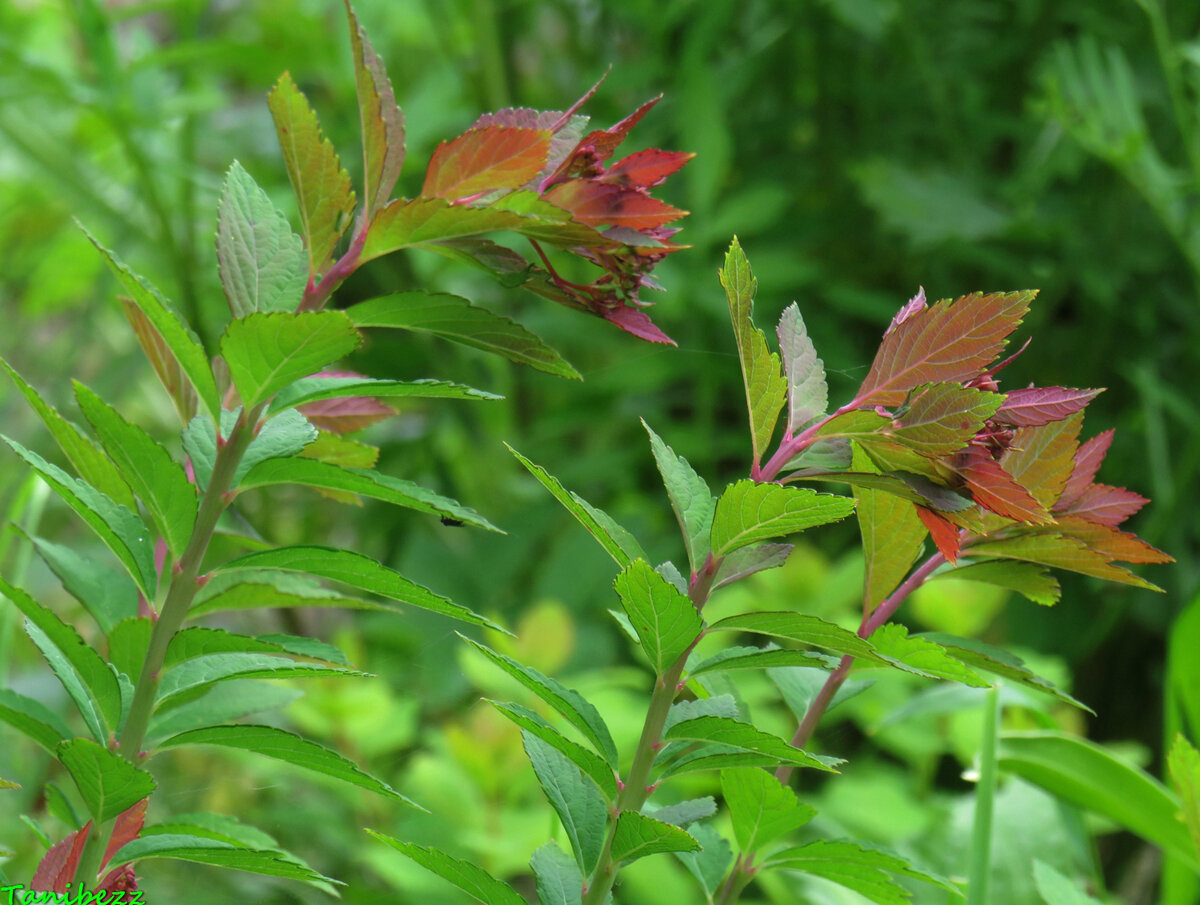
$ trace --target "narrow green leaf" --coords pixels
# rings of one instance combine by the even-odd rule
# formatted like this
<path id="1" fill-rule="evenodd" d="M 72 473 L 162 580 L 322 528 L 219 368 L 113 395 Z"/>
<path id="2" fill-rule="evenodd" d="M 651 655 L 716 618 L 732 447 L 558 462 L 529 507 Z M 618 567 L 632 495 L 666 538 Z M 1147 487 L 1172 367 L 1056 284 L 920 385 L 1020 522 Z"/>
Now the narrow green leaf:
<path id="1" fill-rule="evenodd" d="M 607 832 L 609 811 L 607 803 L 598 790 L 572 761 L 554 747 L 527 731 L 522 731 L 524 747 L 543 790 L 566 830 L 578 868 L 585 875 L 590 876 L 598 863 Z"/>
<path id="2" fill-rule="evenodd" d="M 799 802 L 794 792 L 764 770 L 753 768 L 738 768 L 723 771 L 721 775 L 722 793 L 730 813 L 735 836 L 742 851 L 756 851 L 772 841 L 808 823 L 817 813 L 815 809 Z"/>
<path id="3" fill-rule="evenodd" d="M 190 694 L 215 683 L 232 679 L 267 678 L 273 679 L 302 678 L 364 677 L 370 674 L 333 665 L 298 661 L 279 656 L 256 653 L 218 653 L 191 658 L 165 672 L 159 684 L 156 708 L 161 712 L 167 710 L 179 697 Z"/>
<path id="4" fill-rule="evenodd" d="M 794 641 L 823 649 L 832 653 L 852 656 L 874 662 L 882 662 L 870 642 L 845 629 L 814 616 L 787 611 L 767 611 L 734 615 L 717 621 L 708 627 L 708 631 L 728 631 L 749 632 Z"/>
<path id="5" fill-rule="evenodd" d="M 215 685 L 197 699 L 152 716 L 147 735 L 151 741 L 179 734 L 189 730 L 228 723 L 251 714 L 281 709 L 304 694 L 299 690 L 264 681 L 248 680 L 230 680 Z"/>
<path id="6" fill-rule="evenodd" d="M 471 400 L 500 400 L 501 396 L 453 382 L 428 379 L 401 381 L 366 378 L 358 376 L 323 376 L 303 378 L 278 392 L 269 409 L 273 412 L 327 399 L 354 397 L 389 398 L 445 398 Z"/>
<path id="7" fill-rule="evenodd" d="M 622 568 L 629 566 L 634 559 L 648 559 L 635 538 L 612 520 L 607 514 L 589 504 L 575 494 L 565 489 L 561 483 L 543 468 L 533 463 L 511 447 L 506 445 L 509 450 L 521 463 L 584 527 Z"/>
<path id="8" fill-rule="evenodd" d="M 637 559 L 616 577 L 615 586 L 626 613 L 638 634 L 643 649 L 657 675 L 663 675 L 694 643 L 702 628 L 702 622 L 698 612 L 689 598 L 682 594 L 643 560 Z"/>
<path id="9" fill-rule="evenodd" d="M 736 720 L 738 716 L 738 704 L 732 694 L 722 694 L 710 697 L 675 702 L 671 706 L 664 724 L 664 732 L 678 723 L 704 716 L 717 716 Z"/>
<path id="10" fill-rule="evenodd" d="M 298 880 L 320 888 L 339 883 L 312 870 L 276 850 L 260 850 L 244 847 L 220 840 L 185 834 L 146 834 L 143 830 L 143 836 L 128 843 L 118 851 L 107 866 L 111 868 L 150 859 L 164 858 L 211 865 L 263 875 Z"/>
<path id="11" fill-rule="evenodd" d="M 530 864 L 535 876 L 539 905 L 581 905 L 584 876 L 576 862 L 560 848 L 556 842 L 550 841 L 537 849 L 531 857 Z"/>
<path id="12" fill-rule="evenodd" d="M 194 657 L 215 653 L 265 653 L 286 654 L 314 659 L 341 666 L 348 665 L 345 655 L 340 649 L 313 638 L 280 634 L 254 636 L 244 635 L 217 628 L 193 626 L 182 629 L 173 636 L 168 646 L 164 661 L 164 668 L 168 668 Z"/>
<path id="13" fill-rule="evenodd" d="M 355 350 L 360 342 L 360 336 L 347 316 L 338 310 L 294 314 L 279 312 L 253 314 L 230 322 L 221 340 L 221 350 L 245 407 L 250 408 L 266 400 L 294 381 L 308 376 Z"/>
<path id="14" fill-rule="evenodd" d="M 562 685 L 554 679 L 489 648 L 459 633 L 459 637 L 471 645 L 491 662 L 545 702 L 580 731 L 605 758 L 612 767 L 617 767 L 618 751 L 607 726 L 594 706 L 577 692 Z"/>
<path id="15" fill-rule="evenodd" d="M 566 738 L 535 712 L 515 703 L 503 703 L 486 699 L 503 715 L 518 726 L 559 751 L 576 765 L 610 801 L 615 799 L 618 791 L 614 770 L 601 757 L 590 750 Z"/>
<path id="16" fill-rule="evenodd" d="M 0 689 L 0 721 L 4 721 L 44 748 L 51 754 L 55 754 L 58 743 L 73 735 L 59 716 L 39 702 L 7 689 Z"/>
<path id="17" fill-rule="evenodd" d="M 200 400 L 215 419 L 220 410 L 220 398 L 207 356 L 198 338 L 156 288 L 130 270 L 114 253 L 98 243 L 85 229 L 86 236 L 105 258 L 117 279 L 129 294 L 132 301 L 146 318 L 173 355 L 195 389 Z"/>
<path id="18" fill-rule="evenodd" d="M 268 94 L 268 103 L 275 125 L 284 159 L 297 201 L 309 258 L 310 274 L 323 273 L 331 255 L 354 210 L 354 196 L 349 177 L 343 168 L 331 143 L 323 136 L 315 113 L 286 71 Z"/>
<path id="19" fill-rule="evenodd" d="M 687 828 L 688 832 L 701 846 L 701 850 L 697 852 L 678 852 L 674 854 L 700 884 L 710 905 L 714 902 L 714 897 L 721 885 L 734 859 L 733 853 L 729 843 L 717 831 L 707 824 L 695 824 Z"/>
<path id="20" fill-rule="evenodd" d="M 671 505 L 683 534 L 692 571 L 697 572 L 702 568 L 709 553 L 709 539 L 716 502 L 707 484 L 682 456 L 677 455 L 643 420 L 642 424 L 649 435 L 653 454 L 667 490 Z"/>
<path id="21" fill-rule="evenodd" d="M 94 695 L 81 679 L 63 652 L 36 624 L 27 621 L 25 628 L 27 634 L 43 656 L 52 671 L 76 706 L 89 732 L 96 741 L 107 743 L 110 736 L 104 716 Z"/>
<path id="22" fill-rule="evenodd" d="M 761 541 L 797 533 L 811 527 L 839 520 L 851 514 L 856 506 L 853 499 L 770 483 L 756 483 L 750 479 L 731 484 L 717 500 L 712 531 L 713 555 L 720 557 L 739 548 Z"/>
<path id="23" fill-rule="evenodd" d="M 692 852 L 700 850 L 700 844 L 684 830 L 633 811 L 622 811 L 618 818 L 611 847 L 611 856 L 614 862 L 631 862 L 653 854 L 676 852 Z"/>
<path id="24" fill-rule="evenodd" d="M 262 423 L 255 438 L 251 442 L 235 472 L 234 483 L 235 488 L 248 472 L 261 462 L 277 458 L 287 458 L 300 454 L 318 439 L 319 433 L 297 410 L 285 410 Z"/>
<path id="25" fill-rule="evenodd" d="M 878 628 L 871 636 L 871 641 L 879 655 L 893 665 L 905 671 L 928 677 L 950 680 L 976 687 L 986 687 L 992 684 L 965 666 L 963 662 L 950 655 L 943 646 L 919 636 L 909 636 L 907 628 L 896 623 L 889 623 Z"/>
<path id="26" fill-rule="evenodd" d="M 61 742 L 57 749 L 57 757 L 74 780 L 84 802 L 96 823 L 103 823 L 113 819 L 119 814 L 151 794 L 157 786 L 149 772 L 135 766 L 123 757 L 88 739 L 76 738 Z"/>
<path id="27" fill-rule="evenodd" d="M 259 725 L 235 725 L 231 726 L 217 726 L 188 731 L 162 741 L 158 746 L 160 750 L 189 745 L 210 745 L 247 750 L 352 784 L 392 799 L 398 800 L 415 807 L 419 806 L 384 782 L 363 771 L 351 761 L 331 749 L 279 728 Z"/>
<path id="28" fill-rule="evenodd" d="M 109 660 L 118 671 L 128 676 L 131 681 L 136 682 L 139 678 L 147 653 L 154 624 L 149 617 L 138 617 L 134 616 L 123 620 L 117 624 L 109 634 Z"/>
<path id="29" fill-rule="evenodd" d="M 1060 599 L 1061 591 L 1058 581 L 1042 567 L 1035 564 L 1009 561 L 991 561 L 975 563 L 938 573 L 934 577 L 958 578 L 991 584 L 1017 592 L 1033 602 L 1045 606 L 1054 605 Z"/>
<path id="30" fill-rule="evenodd" d="M 295 546 L 250 553 L 217 567 L 219 572 L 249 569 L 270 569 L 306 573 L 342 583 L 360 590 L 442 614 L 461 621 L 490 628 L 507 633 L 505 629 L 486 618 L 404 577 L 399 573 L 366 556 L 349 551 L 320 546 Z"/>
<path id="31" fill-rule="evenodd" d="M 650 810 L 644 805 L 642 813 L 657 820 L 677 826 L 685 827 L 702 819 L 713 816 L 716 812 L 716 800 L 711 796 L 705 796 L 700 798 L 690 799 L 674 804 Z"/>
<path id="32" fill-rule="evenodd" d="M 323 431 L 318 433 L 318 438 L 303 449 L 299 454 L 305 457 L 344 467 L 373 469 L 377 463 L 380 448 L 329 432 Z"/>
<path id="33" fill-rule="evenodd" d="M 524 899 L 509 886 L 492 877 L 479 867 L 454 858 L 438 850 L 404 842 L 369 829 L 370 835 L 399 851 L 428 870 L 442 877 L 455 886 L 486 905 L 527 905 Z"/>
<path id="34" fill-rule="evenodd" d="M 18 389 L 42 420 L 66 457 L 84 481 L 107 495 L 115 501 L 136 511 L 136 503 L 132 493 L 117 469 L 104 453 L 77 427 L 58 413 L 56 409 L 46 403 L 33 388 L 4 360 L 0 358 L 0 363 Z"/>
<path id="35" fill-rule="evenodd" d="M 248 471 L 239 484 L 239 490 L 278 484 L 295 484 L 328 490 L 335 490 L 356 494 L 429 514 L 442 516 L 499 533 L 504 533 L 475 511 L 450 498 L 443 496 L 409 481 L 380 474 L 370 470 L 344 468 L 308 458 L 293 457 L 268 459 L 259 463 Z"/>
<path id="36" fill-rule="evenodd" d="M 340 607 L 360 609 L 398 609 L 392 604 L 351 597 L 324 587 L 314 580 L 301 575 L 266 570 L 245 572 L 241 571 L 214 575 L 198 594 L 188 615 L 191 620 L 219 611 L 273 607 Z"/>
<path id="37" fill-rule="evenodd" d="M 777 330 L 780 351 L 787 388 L 789 415 L 787 425 L 788 436 L 794 434 L 825 413 L 828 406 L 828 390 L 824 366 L 808 333 L 797 304 L 793 302 L 781 315 Z"/>
<path id="38" fill-rule="evenodd" d="M 286 216 L 273 205 L 270 199 L 236 159 L 227 172 L 218 208 L 216 247 L 220 280 L 234 318 L 240 318 L 256 312 L 275 311 L 294 311 L 302 299 L 309 275 L 303 242 L 291 229 Z"/>
<path id="39" fill-rule="evenodd" d="M 1200 752 L 1179 733 L 1175 738 L 1168 755 L 1168 767 L 1172 783 L 1180 798 L 1182 818 L 1190 833 L 1198 854 L 1200 854 Z"/>
<path id="40" fill-rule="evenodd" d="M 748 723 L 716 716 L 705 716 L 676 723 L 664 735 L 664 741 L 700 741 L 722 746 L 726 750 L 720 753 L 747 753 L 762 756 L 776 763 L 785 763 L 803 767 L 810 767 L 828 772 L 838 772 L 834 767 L 841 760 L 812 755 L 771 734 L 763 732 Z M 704 759 L 718 766 L 719 753 Z M 708 764 L 695 766 L 691 769 L 706 769 Z M 679 772 L 678 768 L 673 768 L 673 772 Z"/>
<path id="41" fill-rule="evenodd" d="M 714 590 L 736 582 L 743 578 L 760 571 L 781 566 L 785 563 L 794 549 L 794 544 L 763 543 L 740 548 L 722 558 L 713 583 Z"/>
<path id="42" fill-rule="evenodd" d="M 539 337 L 515 321 L 472 304 L 466 299 L 454 295 L 413 291 L 392 294 L 353 305 L 345 311 L 358 328 L 392 328 L 428 334 L 485 351 L 557 376 L 582 379 L 575 369 Z"/>
<path id="43" fill-rule="evenodd" d="M 41 538 L 29 537 L 38 553 L 62 583 L 64 588 L 82 604 L 95 619 L 103 633 L 108 634 L 120 620 L 137 615 L 137 588 L 126 573 L 104 562 L 91 559 L 69 546 L 56 544 Z"/>
<path id="44" fill-rule="evenodd" d="M 922 552 L 927 531 L 920 519 L 913 503 L 883 490 L 876 490 L 858 486 L 852 490 L 857 503 L 856 512 L 861 534 L 865 566 L 863 598 L 864 612 L 870 613 L 900 584 Z M 852 468 L 859 472 L 873 472 L 877 470 L 866 454 L 855 444 L 852 455 Z"/>
<path id="45" fill-rule="evenodd" d="M 1200 868 L 1200 860 L 1186 828 L 1178 819 L 1179 803 L 1175 796 L 1153 777 L 1119 760 L 1103 748 L 1087 740 L 1051 731 L 1004 733 L 999 744 L 998 764 L 1001 769 L 1022 777 L 1070 804 L 1103 816 L 1149 841 L 1195 870 Z"/>
<path id="46" fill-rule="evenodd" d="M 95 532 L 123 564 L 148 599 L 154 599 L 157 579 L 150 532 L 136 514 L 86 483 L 73 477 L 15 441 L 4 437 L 9 446 L 23 458 Z"/>
<path id="47" fill-rule="evenodd" d="M 83 384 L 75 382 L 75 391 L 80 408 L 97 433 L 104 448 L 136 494 L 141 498 L 173 555 L 181 556 L 191 536 L 198 508 L 195 487 L 188 481 L 186 473 L 167 451 L 143 430 L 127 421 L 114 409 Z"/>
<path id="48" fill-rule="evenodd" d="M 775 648 L 733 647 L 721 651 L 689 667 L 687 676 L 692 677 L 709 673 L 745 669 L 761 669 L 795 667 L 810 667 L 815 664 L 826 662 L 830 659 L 825 655 L 810 651 L 804 651 Z"/>

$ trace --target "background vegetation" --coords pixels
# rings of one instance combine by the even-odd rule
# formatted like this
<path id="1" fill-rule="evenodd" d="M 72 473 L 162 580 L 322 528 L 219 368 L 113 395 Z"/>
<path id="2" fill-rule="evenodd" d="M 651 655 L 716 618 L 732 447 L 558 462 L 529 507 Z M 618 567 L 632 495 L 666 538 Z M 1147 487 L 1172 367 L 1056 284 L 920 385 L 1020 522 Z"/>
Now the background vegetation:
<path id="1" fill-rule="evenodd" d="M 603 691 L 611 726 L 638 726 L 612 621 L 611 566 L 503 449 L 502 439 L 527 452 L 669 556 L 674 531 L 637 417 L 643 417 L 701 472 L 724 481 L 745 452 L 736 360 L 715 269 L 735 231 L 759 275 L 761 324 L 795 299 L 830 370 L 833 397 L 857 384 L 888 317 L 922 284 L 931 299 L 981 289 L 1041 288 L 1026 330 L 1038 338 L 1005 382 L 1109 387 L 1090 409 L 1089 430 L 1118 429 L 1102 478 L 1154 498 L 1131 528 L 1179 562 L 1152 575 L 1166 596 L 1064 576 L 1064 601 L 1052 611 L 976 588 L 931 587 L 906 614 L 915 625 L 977 635 L 1021 651 L 1098 712 L 1097 718 L 1056 717 L 1160 771 L 1163 732 L 1180 718 L 1164 708 L 1166 644 L 1198 647 L 1200 416 L 1193 391 L 1200 374 L 1200 128 L 1197 123 L 1200 11 L 1121 2 L 826 0 L 819 2 L 358 0 L 358 14 L 384 60 L 408 120 L 409 163 L 399 191 L 413 195 L 435 142 L 463 130 L 480 111 L 515 105 L 561 110 L 612 65 L 610 77 L 585 112 L 606 126 L 652 95 L 666 96 L 634 134 L 637 143 L 698 153 L 664 197 L 691 212 L 680 238 L 694 246 L 664 263 L 657 320 L 680 348 L 657 348 L 431 256 L 397 257 L 346 287 L 344 301 L 415 283 L 455 291 L 529 322 L 579 367 L 582 385 L 502 365 L 446 344 L 380 341 L 363 352 L 377 376 L 446 376 L 507 395 L 499 405 L 415 407 L 370 436 L 384 447 L 382 470 L 441 487 L 511 532 L 481 536 L 369 504 L 362 511 L 285 497 L 248 516 L 277 543 L 322 536 L 371 553 L 517 630 L 519 659 Z M 165 433 L 173 417 L 120 314 L 108 271 L 70 220 L 75 216 L 172 297 L 211 342 L 222 308 L 212 240 L 220 178 L 235 156 L 286 210 L 291 201 L 264 94 L 284 68 L 301 84 L 353 172 L 358 122 L 343 10 L 332 0 L 126 2 L 14 0 L 0 6 L 0 353 L 69 412 L 66 377 L 75 376 Z M 461 850 L 498 875 L 518 874 L 553 822 L 511 728 L 475 703 L 500 678 L 460 647 L 448 623 L 418 615 L 318 616 L 304 628 L 335 639 L 377 680 L 309 684 L 287 713 L 296 726 L 357 758 L 435 813 L 419 816 L 246 759 L 172 760 L 174 809 L 240 812 L 328 874 L 351 882 L 347 902 L 457 902 L 451 891 L 365 839 L 361 825 Z M 949 874 L 969 812 L 962 775 L 974 751 L 978 700 L 939 701 L 901 676 L 848 703 L 819 734 L 819 749 L 855 757 L 847 777 L 823 792 L 822 814 L 857 835 L 920 854 Z M 1155 857 L 1130 837 L 1104 834 L 1028 786 L 1012 781 L 1000 800 L 994 901 L 1031 902 L 1028 854 L 1088 872 L 1131 903 L 1153 900 Z M 854 610 L 860 576 L 851 526 L 760 581 L 756 592 L 834 618 Z M 42 851 L 21 814 L 59 839 L 63 826 L 38 796 L 46 759 L 6 733 L 0 775 L 23 783 L 0 807 L 0 847 L 17 852 L 8 874 L 27 877 Z M 175 864 L 146 868 L 147 888 L 165 901 L 215 901 L 219 891 L 263 902 L 321 899 L 319 892 Z M 22 524 L 76 528 L 10 458 L 0 465 L 0 507 Z M 8 609 L 0 615 L 0 662 L 5 684 L 48 700 L 51 680 Z M 673 902 L 692 895 L 680 870 L 658 858 L 629 872 L 636 902 Z M 11 528 L 0 535 L 2 566 L 51 596 L 58 588 Z M 4 432 L 46 449 L 23 403 L 0 386 Z M 892 725 L 887 715 L 912 702 L 914 721 Z M 814 887 L 813 902 L 854 901 Z"/>

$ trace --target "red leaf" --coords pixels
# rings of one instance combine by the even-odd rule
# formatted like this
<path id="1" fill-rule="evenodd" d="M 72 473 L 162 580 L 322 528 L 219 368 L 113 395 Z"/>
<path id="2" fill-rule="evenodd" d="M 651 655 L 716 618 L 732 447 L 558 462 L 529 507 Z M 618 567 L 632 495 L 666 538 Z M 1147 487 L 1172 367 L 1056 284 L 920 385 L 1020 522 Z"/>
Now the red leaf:
<path id="1" fill-rule="evenodd" d="M 1003 349 L 1007 337 L 1022 320 L 1035 293 L 1026 291 L 1010 293 L 973 294 L 954 301 L 943 300 L 906 318 L 885 335 L 869 372 L 852 404 L 857 408 L 879 405 L 899 405 L 908 391 L 927 383 L 964 381 L 978 375 Z"/>
<path id="2" fill-rule="evenodd" d="M 96 890 L 102 892 L 114 893 L 120 891 L 138 891 L 137 879 L 132 864 L 126 864 L 115 869 L 105 876 Z"/>
<path id="3" fill-rule="evenodd" d="M 686 212 L 651 197 L 639 190 L 621 186 L 580 180 L 573 180 L 556 186 L 543 195 L 546 201 L 572 213 L 575 219 L 591 226 L 623 226 L 638 230 L 655 228 L 685 216 Z"/>
<path id="4" fill-rule="evenodd" d="M 674 346 L 675 342 L 658 328 L 642 310 L 629 306 L 623 306 L 615 308 L 607 309 L 601 312 L 601 316 L 626 332 L 647 341 L 666 344 Z"/>
<path id="5" fill-rule="evenodd" d="M 1054 511 L 1066 515 L 1075 515 L 1093 523 L 1112 526 L 1117 526 L 1141 509 L 1149 501 L 1145 498 L 1125 489 L 1102 484 L 1092 484 L 1068 504 L 1064 506 L 1060 503 Z"/>
<path id="6" fill-rule="evenodd" d="M 661 99 L 662 94 L 645 103 L 631 114 L 606 130 L 598 130 L 590 133 L 580 142 L 580 147 L 589 146 L 593 151 L 597 159 L 601 161 L 607 160 L 621 143 L 632 129 Z"/>
<path id="7" fill-rule="evenodd" d="M 73 832 L 49 849 L 39 864 L 31 881 L 30 888 L 34 890 L 63 893 L 67 891 L 67 885 L 72 882 L 76 873 L 86 840 L 93 823 L 89 820 L 81 829 Z"/>
<path id="8" fill-rule="evenodd" d="M 421 196 L 457 199 L 503 189 L 515 189 L 536 176 L 544 164 L 550 147 L 551 132 L 545 129 L 529 129 L 504 126 L 488 126 L 478 129 L 472 129 L 450 141 L 439 144 L 431 158 Z"/>
<path id="9" fill-rule="evenodd" d="M 1005 401 L 993 416 L 994 420 L 1017 427 L 1032 427 L 1062 420 L 1086 407 L 1103 389 L 1082 390 L 1059 387 L 1029 387 L 1008 392 Z"/>
<path id="10" fill-rule="evenodd" d="M 925 507 L 917 505 L 916 512 L 921 521 L 929 532 L 930 536 L 941 553 L 950 564 L 955 564 L 958 556 L 961 540 L 958 528 L 952 523 L 936 512 Z"/>
<path id="11" fill-rule="evenodd" d="M 1114 431 L 1110 429 L 1083 443 L 1074 456 L 1074 468 L 1061 496 L 1058 505 L 1063 508 L 1078 499 L 1091 484 L 1112 442 Z"/>
<path id="12" fill-rule="evenodd" d="M 974 444 L 957 457 L 954 466 L 963 478 L 971 494 L 980 505 L 997 514 L 1017 521 L 1035 524 L 1050 524 L 1053 520 L 1048 511 L 997 462 L 993 460 L 987 450 Z"/>
<path id="13" fill-rule="evenodd" d="M 669 152 L 651 148 L 641 151 L 627 157 L 612 166 L 599 179 L 603 182 L 636 187 L 648 188 L 660 183 L 683 167 L 696 154 L 684 152 Z"/>
<path id="14" fill-rule="evenodd" d="M 138 837 L 142 829 L 149 798 L 144 798 L 117 816 L 110 839 L 100 866 L 101 871 L 121 847 Z"/>
<path id="15" fill-rule="evenodd" d="M 1097 523 L 1073 516 L 1058 518 L 1055 528 L 1056 532 L 1084 541 L 1089 549 L 1105 555 L 1108 559 L 1131 563 L 1168 563 L 1174 561 L 1173 557 L 1144 542 L 1134 534 L 1122 531 L 1110 525 Z"/>

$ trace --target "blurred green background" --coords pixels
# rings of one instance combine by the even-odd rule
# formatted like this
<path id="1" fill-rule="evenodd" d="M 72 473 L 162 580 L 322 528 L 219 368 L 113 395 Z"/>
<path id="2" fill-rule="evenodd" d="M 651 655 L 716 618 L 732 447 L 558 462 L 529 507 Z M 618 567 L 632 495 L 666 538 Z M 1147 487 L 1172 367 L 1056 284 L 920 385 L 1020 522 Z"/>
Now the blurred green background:
<path id="1" fill-rule="evenodd" d="M 665 96 L 621 151 L 657 146 L 699 155 L 655 194 L 691 213 L 679 238 L 693 246 L 663 264 L 655 318 L 680 348 L 644 345 L 608 326 L 418 252 L 373 264 L 343 288 L 340 304 L 410 286 L 457 292 L 522 320 L 562 350 L 586 379 L 569 383 L 430 340 L 375 340 L 356 365 L 375 376 L 451 378 L 506 395 L 506 402 L 418 407 L 368 432 L 384 448 L 380 468 L 461 498 L 510 532 L 486 537 L 373 504 L 357 510 L 287 492 L 248 500 L 245 514 L 268 540 L 354 546 L 518 630 L 521 658 L 596 694 L 620 736 L 636 734 L 644 682 L 610 622 L 612 564 L 503 450 L 506 440 L 635 531 L 658 560 L 682 553 L 638 418 L 643 418 L 715 485 L 746 474 L 747 445 L 737 362 L 715 269 L 735 232 L 759 276 L 758 322 L 765 328 L 795 299 L 829 371 L 833 400 L 853 392 L 892 313 L 922 285 L 931 299 L 977 290 L 1042 289 L 1023 331 L 1034 343 L 1005 374 L 1006 385 L 1104 386 L 1084 431 L 1118 430 L 1100 479 L 1154 498 L 1129 527 L 1179 560 L 1150 574 L 1165 596 L 1064 576 L 1064 601 L 1052 610 L 947 584 L 904 614 L 916 626 L 982 636 L 1031 656 L 1099 714 L 1057 717 L 1158 771 L 1164 730 L 1165 649 L 1176 618 L 1197 600 L 1200 335 L 1200 7 L 1100 0 L 840 0 L 709 2 L 698 0 L 360 0 L 355 4 L 408 116 L 408 162 L 399 191 L 415 195 L 432 149 L 487 111 L 510 105 L 562 110 L 612 66 L 587 112 L 604 128 L 659 92 Z M 305 91 L 353 177 L 360 169 L 353 73 L 342 5 L 334 0 L 58 0 L 0 2 L 0 353 L 70 415 L 69 377 L 79 378 L 166 438 L 174 416 L 121 317 L 112 280 L 72 222 L 74 216 L 176 301 L 211 347 L 227 314 L 214 266 L 215 204 L 225 169 L 237 157 L 284 210 L 295 213 L 264 95 L 285 68 Z M 434 811 L 430 817 L 308 781 L 252 758 L 162 759 L 152 820 L 198 808 L 234 813 L 268 831 L 323 872 L 350 882 L 348 903 L 462 901 L 365 837 L 362 825 L 454 849 L 512 877 L 555 826 L 512 732 L 476 702 L 499 679 L 460 649 L 448 622 L 416 614 L 256 618 L 334 639 L 378 679 L 334 685 L 310 682 L 286 714 L 290 724 L 358 759 Z M 975 697 L 924 710 L 903 728 L 882 721 L 928 688 L 896 679 L 879 683 L 820 734 L 821 749 L 851 757 L 857 769 L 819 793 L 830 829 L 916 852 L 953 875 L 975 733 Z M 1004 853 L 1026 848 L 1106 883 L 1129 903 L 1153 901 L 1155 861 L 1135 840 L 1086 825 L 1028 786 L 1009 784 L 999 815 L 1012 823 Z M 841 618 L 854 612 L 860 566 L 852 527 L 815 536 L 786 569 L 763 577 L 739 605 L 785 605 Z M 39 798 L 46 758 L 3 733 L 0 774 L 25 786 L 0 798 L 0 848 L 15 850 L 9 876 L 28 876 L 41 851 L 22 814 L 59 839 L 65 830 Z M 161 901 L 320 901 L 320 892 L 170 862 L 145 868 L 145 886 Z M 15 457 L 0 463 L 0 506 L 56 540 L 90 543 L 63 507 L 31 496 Z M 4 615 L 5 684 L 52 702 L 55 690 L 35 651 Z M 695 900 L 678 867 L 660 858 L 631 872 L 630 902 Z M 50 443 L 9 385 L 0 388 L 2 430 L 47 453 Z M 9 530 L 0 551 L 42 598 L 73 606 Z M 1031 903 L 1027 862 L 998 855 L 996 902 Z M 752 684 L 739 692 L 787 725 L 784 712 Z M 805 892 L 813 903 L 856 902 L 815 886 Z M 762 900 L 795 901 L 796 888 L 766 889 Z"/>

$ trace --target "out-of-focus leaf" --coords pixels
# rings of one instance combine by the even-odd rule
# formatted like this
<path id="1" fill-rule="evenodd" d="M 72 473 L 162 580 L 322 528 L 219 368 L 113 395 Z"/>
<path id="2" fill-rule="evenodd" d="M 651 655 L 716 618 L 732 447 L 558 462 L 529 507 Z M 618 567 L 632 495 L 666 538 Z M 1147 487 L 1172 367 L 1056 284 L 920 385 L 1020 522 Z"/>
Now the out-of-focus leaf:
<path id="1" fill-rule="evenodd" d="M 527 905 L 524 899 L 509 886 L 494 878 L 477 866 L 454 858 L 438 850 L 419 846 L 367 829 L 370 835 L 397 850 L 428 870 L 442 877 L 455 886 L 485 905 Z"/>
<path id="2" fill-rule="evenodd" d="M 142 837 L 134 840 L 121 848 L 109 864 L 114 867 L 145 860 L 163 858 L 206 864 L 263 875 L 298 880 L 325 890 L 338 882 L 322 875 L 277 850 L 259 850 L 208 837 L 173 833 L 144 833 Z"/>
<path id="3" fill-rule="evenodd" d="M 32 537 L 31 540 L 39 554 L 62 583 L 65 589 L 81 603 L 96 620 L 105 635 L 122 619 L 137 615 L 137 588 L 128 575 L 104 562 L 91 559 L 71 547 L 53 543 L 42 538 Z"/>
<path id="4" fill-rule="evenodd" d="M 39 702 L 7 689 L 0 689 L 0 719 L 31 739 L 53 755 L 59 743 L 72 735 L 71 731 L 59 716 Z"/>
<path id="5" fill-rule="evenodd" d="M 725 770 L 721 775 L 722 793 L 730 813 L 735 836 L 742 851 L 756 851 L 772 841 L 808 823 L 817 814 L 815 809 L 799 802 L 795 793 L 781 783 L 772 775 L 761 769 L 748 767 Z"/>
<path id="6" fill-rule="evenodd" d="M 530 866 L 535 875 L 539 905 L 581 905 L 584 877 L 578 865 L 571 857 L 561 850 L 556 842 L 550 841 L 538 848 L 531 857 Z"/>
<path id="7" fill-rule="evenodd" d="M 492 705 L 504 716 L 522 729 L 558 750 L 580 769 L 611 802 L 618 794 L 617 779 L 612 767 L 599 755 L 565 737 L 535 712 L 515 703 L 505 703 L 489 700 Z"/>

